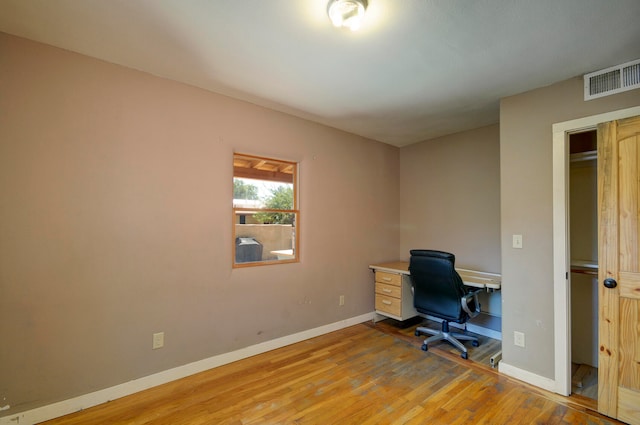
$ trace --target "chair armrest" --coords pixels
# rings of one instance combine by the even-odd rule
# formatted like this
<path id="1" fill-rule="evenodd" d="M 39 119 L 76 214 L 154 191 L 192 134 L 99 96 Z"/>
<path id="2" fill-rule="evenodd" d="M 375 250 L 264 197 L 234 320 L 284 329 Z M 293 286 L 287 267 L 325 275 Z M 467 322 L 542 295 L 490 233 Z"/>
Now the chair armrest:
<path id="1" fill-rule="evenodd" d="M 478 293 L 480 290 L 476 291 L 473 291 L 466 294 L 461 298 L 461 305 L 464 311 L 468 314 L 470 318 L 476 317 L 480 312 L 480 304 L 478 298 Z"/>

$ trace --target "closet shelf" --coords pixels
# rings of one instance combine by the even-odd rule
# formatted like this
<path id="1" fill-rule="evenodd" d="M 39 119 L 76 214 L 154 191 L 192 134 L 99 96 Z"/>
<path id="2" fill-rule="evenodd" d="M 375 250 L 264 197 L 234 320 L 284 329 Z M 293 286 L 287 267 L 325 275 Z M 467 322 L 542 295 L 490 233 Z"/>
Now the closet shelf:
<path id="1" fill-rule="evenodd" d="M 597 159 L 597 153 L 596 149 L 591 151 L 580 152 L 576 153 L 570 154 L 570 162 L 577 162 L 593 160 Z"/>
<path id="2" fill-rule="evenodd" d="M 571 260 L 571 273 L 578 273 L 597 276 L 598 272 L 598 265 L 597 261 L 591 260 Z"/>

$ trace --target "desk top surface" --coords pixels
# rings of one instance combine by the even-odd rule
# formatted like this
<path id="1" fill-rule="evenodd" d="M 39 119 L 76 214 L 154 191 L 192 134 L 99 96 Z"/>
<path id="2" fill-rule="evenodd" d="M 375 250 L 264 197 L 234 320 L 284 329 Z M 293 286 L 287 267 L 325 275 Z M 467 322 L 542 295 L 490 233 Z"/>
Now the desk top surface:
<path id="1" fill-rule="evenodd" d="M 464 284 L 468 286 L 483 288 L 498 290 L 501 288 L 501 275 L 499 274 L 479 271 L 457 268 L 456 270 L 462 278 Z M 408 268 L 409 266 L 409 262 L 403 261 L 396 261 L 387 263 L 373 264 L 368 267 L 374 270 L 385 271 L 391 273 L 398 273 L 408 275 L 410 275 Z"/>

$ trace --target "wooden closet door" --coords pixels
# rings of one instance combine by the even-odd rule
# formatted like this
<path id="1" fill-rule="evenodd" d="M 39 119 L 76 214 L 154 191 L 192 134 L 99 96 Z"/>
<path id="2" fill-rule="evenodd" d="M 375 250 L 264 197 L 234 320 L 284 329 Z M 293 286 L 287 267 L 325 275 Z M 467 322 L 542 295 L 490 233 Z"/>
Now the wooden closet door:
<path id="1" fill-rule="evenodd" d="M 633 424 L 640 424 L 640 180 L 640 116 L 598 125 L 598 201 L 599 243 L 599 335 L 598 410 L 605 415 Z"/>

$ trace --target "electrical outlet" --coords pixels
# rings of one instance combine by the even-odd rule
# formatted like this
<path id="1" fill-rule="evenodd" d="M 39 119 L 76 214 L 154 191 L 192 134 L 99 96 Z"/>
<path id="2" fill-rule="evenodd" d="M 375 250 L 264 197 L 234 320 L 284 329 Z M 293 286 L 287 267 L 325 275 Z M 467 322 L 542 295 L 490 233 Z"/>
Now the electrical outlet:
<path id="1" fill-rule="evenodd" d="M 339 306 L 344 306 L 345 304 L 345 297 L 344 295 L 340 295 L 339 300 Z"/>
<path id="2" fill-rule="evenodd" d="M 521 332 L 515 331 L 514 332 L 514 345 L 517 346 L 525 348 L 525 334 Z"/>
<path id="3" fill-rule="evenodd" d="M 152 348 L 154 349 L 158 349 L 163 347 L 164 345 L 164 332 L 160 332 L 158 333 L 154 333 L 153 335 L 153 339 Z"/>

